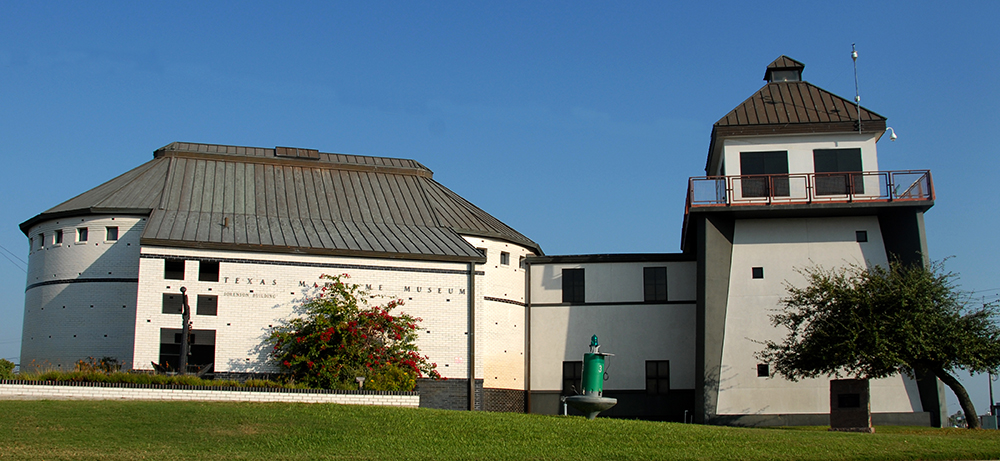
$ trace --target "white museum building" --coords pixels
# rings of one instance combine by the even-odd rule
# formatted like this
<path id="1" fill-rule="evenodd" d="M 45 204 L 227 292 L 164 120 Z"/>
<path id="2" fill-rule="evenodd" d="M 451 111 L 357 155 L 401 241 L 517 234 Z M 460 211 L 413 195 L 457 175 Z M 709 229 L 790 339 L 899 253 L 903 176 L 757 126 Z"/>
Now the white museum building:
<path id="1" fill-rule="evenodd" d="M 783 55 L 766 67 L 764 86 L 713 125 L 705 174 L 689 180 L 680 253 L 545 255 L 539 245 L 435 181 L 431 170 L 414 160 L 329 153 L 288 147 L 260 148 L 174 142 L 155 151 L 152 160 L 21 223 L 30 246 L 20 365 L 64 369 L 87 357 L 114 357 L 137 370 L 152 370 L 153 363 L 176 363 L 180 353 L 180 287 L 185 287 L 192 309 L 191 364 L 211 364 L 215 376 L 245 378 L 279 371 L 267 360 L 265 339 L 321 281 L 321 274 L 345 274 L 375 295 L 404 299 L 403 311 L 422 319 L 418 345 L 448 381 L 419 380 L 422 407 L 558 414 L 564 411 L 560 399 L 579 384 L 581 360 L 591 335 L 598 334 L 603 350 L 617 354 L 610 360 L 604 394 L 620 401 L 605 416 L 740 425 L 826 424 L 830 407 L 829 379 L 786 381 L 754 357 L 762 341 L 780 339 L 785 333 L 771 326 L 769 316 L 785 292 L 785 284 L 805 282 L 797 270 L 807 266 L 878 265 L 896 257 L 904 262 L 924 262 L 927 254 L 922 214 L 934 204 L 929 170 L 880 171 L 875 144 L 886 131 L 886 118 L 802 80 L 803 64 Z M 940 425 L 944 410 L 943 387 L 936 379 L 901 375 L 870 383 L 874 423 Z"/>

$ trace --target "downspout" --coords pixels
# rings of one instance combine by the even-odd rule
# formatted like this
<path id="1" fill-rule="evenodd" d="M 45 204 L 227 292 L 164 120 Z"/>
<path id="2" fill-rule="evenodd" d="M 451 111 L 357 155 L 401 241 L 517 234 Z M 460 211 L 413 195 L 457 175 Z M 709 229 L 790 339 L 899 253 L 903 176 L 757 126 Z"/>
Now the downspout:
<path id="1" fill-rule="evenodd" d="M 469 379 L 468 397 L 469 405 L 469 411 L 475 411 L 476 406 L 475 393 L 476 388 L 475 371 L 475 307 L 476 303 L 475 280 L 475 262 L 469 262 L 468 289 L 469 294 L 468 299 L 468 358 L 467 363 Z"/>
<path id="2" fill-rule="evenodd" d="M 525 263 L 525 354 L 524 370 L 525 390 L 525 412 L 530 414 L 532 409 L 531 400 L 531 326 L 531 284 L 530 271 L 531 265 L 526 258 Z"/>

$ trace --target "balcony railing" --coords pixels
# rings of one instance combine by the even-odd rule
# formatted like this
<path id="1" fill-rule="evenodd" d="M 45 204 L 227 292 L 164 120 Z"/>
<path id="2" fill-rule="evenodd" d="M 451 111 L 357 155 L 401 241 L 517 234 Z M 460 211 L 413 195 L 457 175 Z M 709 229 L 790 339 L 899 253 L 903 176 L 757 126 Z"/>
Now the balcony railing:
<path id="1" fill-rule="evenodd" d="M 902 171 L 853 172 L 841 173 L 812 173 L 767 175 L 691 177 L 689 181 L 687 208 L 723 206 L 833 203 L 915 201 L 934 200 L 933 186 L 929 170 L 907 170 Z"/>

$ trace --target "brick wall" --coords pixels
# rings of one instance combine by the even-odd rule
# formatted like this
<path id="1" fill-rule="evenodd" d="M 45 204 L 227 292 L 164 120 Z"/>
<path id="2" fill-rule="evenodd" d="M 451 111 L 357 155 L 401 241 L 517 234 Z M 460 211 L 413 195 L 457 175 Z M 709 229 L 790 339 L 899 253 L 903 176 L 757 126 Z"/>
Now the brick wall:
<path id="1" fill-rule="evenodd" d="M 115 385 L 111 384 L 87 385 L 76 383 L 71 385 L 51 384 L 40 384 L 33 382 L 10 380 L 0 380 L 0 400 L 165 400 L 310 403 L 327 403 L 408 407 L 420 407 L 420 396 L 414 392 L 340 391 L 307 390 L 293 389 L 274 390 L 229 388 L 221 389 L 199 388 L 190 388 L 179 386 L 133 385 Z"/>

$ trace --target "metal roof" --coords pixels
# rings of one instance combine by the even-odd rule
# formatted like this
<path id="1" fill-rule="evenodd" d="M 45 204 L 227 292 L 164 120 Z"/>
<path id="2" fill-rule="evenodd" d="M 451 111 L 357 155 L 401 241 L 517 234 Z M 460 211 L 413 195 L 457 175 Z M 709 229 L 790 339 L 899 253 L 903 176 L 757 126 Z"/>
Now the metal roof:
<path id="1" fill-rule="evenodd" d="M 435 181 L 430 169 L 413 160 L 326 153 L 310 149 L 280 148 L 273 149 L 184 143 L 173 143 L 154 152 L 155 159 L 20 224 L 25 233 L 37 222 L 67 215 L 110 213 L 150 215 L 140 240 L 144 244 L 187 247 L 446 260 L 481 260 L 481 254 L 460 235 L 470 235 L 496 238 L 522 245 L 539 254 L 543 254 L 537 244 Z"/>
<path id="2" fill-rule="evenodd" d="M 858 118 L 858 110 L 854 102 L 836 95 L 804 81 L 780 81 L 767 84 L 715 123 L 715 127 L 801 124 L 843 122 L 854 123 Z M 861 106 L 860 113 L 862 122 L 884 122 L 886 118 Z"/>

